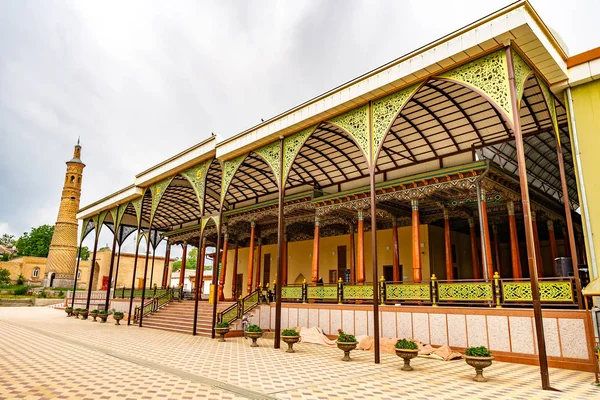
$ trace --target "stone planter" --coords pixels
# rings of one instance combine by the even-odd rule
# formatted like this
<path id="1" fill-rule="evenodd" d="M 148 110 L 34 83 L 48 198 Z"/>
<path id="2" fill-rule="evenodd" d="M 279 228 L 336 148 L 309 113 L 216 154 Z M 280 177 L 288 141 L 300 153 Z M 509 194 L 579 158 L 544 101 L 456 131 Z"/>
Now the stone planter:
<path id="1" fill-rule="evenodd" d="M 99 319 L 100 317 L 100 322 L 103 323 L 105 323 L 108 317 L 108 314 L 100 314 L 99 312 L 98 317 Z"/>
<path id="2" fill-rule="evenodd" d="M 492 362 L 495 358 L 492 356 L 487 357 L 483 357 L 467 356 L 465 354 L 465 360 L 467 364 L 475 368 L 476 372 L 476 376 L 472 379 L 477 382 L 486 382 L 487 380 L 483 375 L 483 369 L 491 366 Z"/>
<path id="3" fill-rule="evenodd" d="M 98 310 L 94 310 L 88 314 L 92 317 L 93 317 L 93 322 L 96 322 L 96 319 L 98 315 Z"/>
<path id="4" fill-rule="evenodd" d="M 404 364 L 402 368 L 400 369 L 403 371 L 413 371 L 413 369 L 410 365 L 410 360 L 418 356 L 418 349 L 403 349 L 395 348 L 395 350 L 396 354 L 404 360 Z"/>
<path id="5" fill-rule="evenodd" d="M 257 340 L 259 338 L 262 336 L 262 332 L 246 332 L 247 336 L 251 338 L 252 339 L 252 343 L 250 347 L 258 347 Z"/>
<path id="6" fill-rule="evenodd" d="M 221 328 L 215 327 L 215 331 L 219 336 L 219 342 L 225 342 L 225 334 L 227 334 L 230 330 L 230 328 L 229 327 L 225 328 Z"/>
<path id="7" fill-rule="evenodd" d="M 65 309 L 66 314 L 67 312 L 67 317 L 71 317 L 71 316 L 73 312 L 73 308 L 68 307 L 66 308 Z"/>
<path id="8" fill-rule="evenodd" d="M 87 311 L 80 311 L 79 316 L 80 314 L 83 320 L 87 320 L 88 318 L 88 316 L 89 312 Z"/>
<path id="9" fill-rule="evenodd" d="M 351 351 L 357 348 L 358 342 L 343 342 L 337 341 L 337 346 L 340 350 L 344 351 L 344 357 L 341 361 L 351 361 L 350 355 L 350 351 Z"/>
<path id="10" fill-rule="evenodd" d="M 281 338 L 284 342 L 288 344 L 288 349 L 285 351 L 288 353 L 294 353 L 293 345 L 299 341 L 300 337 L 301 336 L 283 336 L 282 334 Z"/>
<path id="11" fill-rule="evenodd" d="M 113 313 L 113 318 L 114 318 L 116 322 L 115 325 L 120 325 L 120 319 L 121 321 L 124 317 L 124 315 L 114 315 Z"/>
<path id="12" fill-rule="evenodd" d="M 77 320 L 79 315 L 79 310 L 73 310 L 72 312 L 72 316 L 73 314 Z"/>

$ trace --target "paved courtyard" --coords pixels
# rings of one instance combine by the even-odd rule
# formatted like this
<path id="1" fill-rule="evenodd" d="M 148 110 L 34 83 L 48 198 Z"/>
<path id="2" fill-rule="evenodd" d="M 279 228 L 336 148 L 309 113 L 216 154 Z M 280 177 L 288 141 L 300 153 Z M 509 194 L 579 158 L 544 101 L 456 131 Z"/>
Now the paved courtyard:
<path id="1" fill-rule="evenodd" d="M 226 344 L 205 338 L 145 328 L 123 326 L 66 318 L 65 312 L 48 308 L 0 308 L 0 399 L 190 399 L 199 398 L 222 399 L 388 399 L 407 398 L 416 399 L 499 398 L 522 399 L 585 399 L 600 398 L 600 389 L 592 385 L 593 374 L 567 370 L 551 369 L 551 383 L 561 392 L 546 392 L 539 389 L 539 371 L 537 367 L 497 362 L 485 371 L 488 383 L 475 383 L 471 379 L 475 371 L 462 361 L 445 362 L 419 358 L 412 362 L 415 372 L 400 372 L 401 360 L 394 355 L 383 354 L 381 365 L 374 365 L 372 352 L 354 351 L 352 363 L 341 362 L 342 352 L 336 348 L 300 343 L 295 346 L 297 353 L 288 355 L 284 349 L 274 350 L 272 340 L 259 339 L 260 348 L 251 348 L 244 338 L 229 339 Z"/>

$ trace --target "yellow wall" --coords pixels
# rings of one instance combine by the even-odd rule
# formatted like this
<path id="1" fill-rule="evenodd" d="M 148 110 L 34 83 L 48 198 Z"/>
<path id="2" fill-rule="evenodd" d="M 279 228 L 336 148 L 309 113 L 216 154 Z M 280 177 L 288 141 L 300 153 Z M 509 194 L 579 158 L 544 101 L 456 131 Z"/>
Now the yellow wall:
<path id="1" fill-rule="evenodd" d="M 600 187 L 598 176 L 600 169 L 600 117 L 600 81 L 593 81 L 571 89 L 574 107 L 575 120 L 577 131 L 581 162 L 591 225 L 591 232 L 588 232 L 584 224 L 586 251 L 588 257 L 587 264 L 591 266 L 588 237 L 596 237 L 594 244 L 595 254 L 600 254 L 600 240 L 598 236 L 600 229 Z M 565 103 L 568 104 L 565 94 Z M 582 183 L 578 182 L 578 186 Z"/>

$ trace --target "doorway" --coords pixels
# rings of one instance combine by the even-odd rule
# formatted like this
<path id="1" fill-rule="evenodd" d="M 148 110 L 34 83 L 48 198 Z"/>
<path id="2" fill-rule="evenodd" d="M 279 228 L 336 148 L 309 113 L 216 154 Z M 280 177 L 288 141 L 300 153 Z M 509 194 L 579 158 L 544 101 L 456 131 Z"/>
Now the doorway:
<path id="1" fill-rule="evenodd" d="M 268 254 L 264 254 L 263 271 L 263 286 L 266 286 L 270 281 L 270 269 L 271 255 L 270 253 Z"/>
<path id="2" fill-rule="evenodd" d="M 393 269 L 393 265 L 384 265 L 383 268 L 383 275 L 386 282 L 392 282 L 394 279 Z"/>
<path id="3" fill-rule="evenodd" d="M 337 246 L 337 275 L 334 279 L 333 283 L 337 282 L 337 277 L 344 279 L 346 279 L 347 257 L 347 253 L 346 246 Z M 331 275 L 330 278 L 331 280 Z"/>
<path id="4" fill-rule="evenodd" d="M 243 280 L 243 274 L 237 274 L 236 281 L 236 290 L 234 296 L 234 301 L 240 298 L 241 294 L 242 294 Z"/>
<path id="5" fill-rule="evenodd" d="M 102 281 L 102 290 L 108 290 L 108 276 L 103 276 Z"/>
<path id="6" fill-rule="evenodd" d="M 50 272 L 49 285 L 47 286 L 52 287 L 53 287 L 53 283 L 55 278 L 55 274 L 53 271 L 51 274 Z"/>

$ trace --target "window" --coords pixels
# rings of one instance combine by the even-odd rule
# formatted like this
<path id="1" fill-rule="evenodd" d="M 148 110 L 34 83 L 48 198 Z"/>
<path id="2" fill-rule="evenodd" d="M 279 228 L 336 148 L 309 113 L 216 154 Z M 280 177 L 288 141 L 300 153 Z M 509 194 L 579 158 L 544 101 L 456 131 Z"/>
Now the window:
<path id="1" fill-rule="evenodd" d="M 77 274 L 77 279 L 80 279 L 81 275 L 81 271 L 78 271 Z"/>
<path id="2" fill-rule="evenodd" d="M 73 177 L 72 175 L 71 178 L 70 182 L 73 183 L 74 183 L 75 179 L 74 175 Z"/>
<path id="3" fill-rule="evenodd" d="M 77 183 L 81 183 L 81 177 L 78 177 L 77 182 Z"/>
<path id="4" fill-rule="evenodd" d="M 34 268 L 33 273 L 33 277 L 36 278 L 39 276 L 39 268 Z"/>

